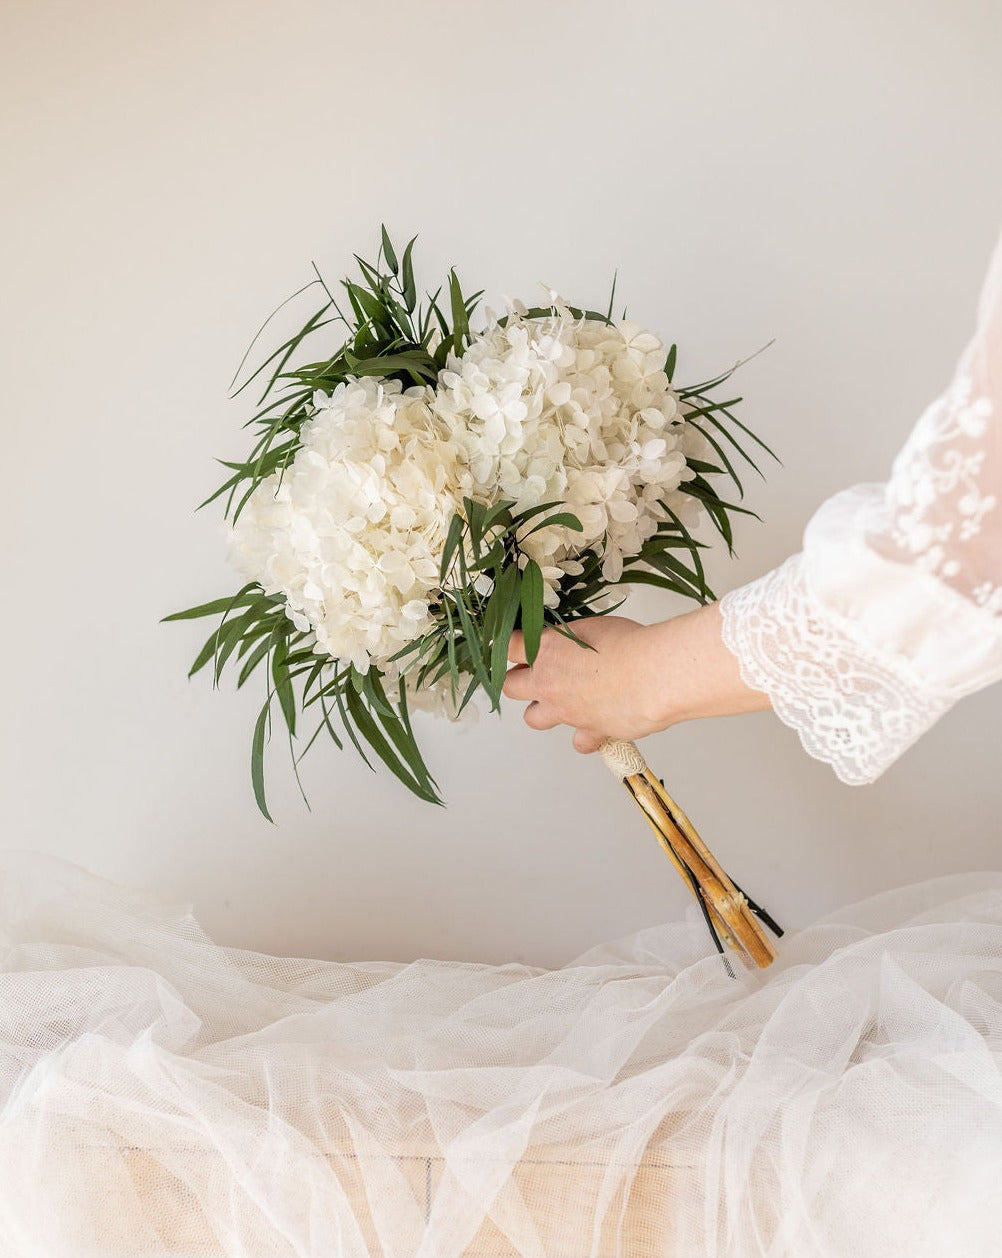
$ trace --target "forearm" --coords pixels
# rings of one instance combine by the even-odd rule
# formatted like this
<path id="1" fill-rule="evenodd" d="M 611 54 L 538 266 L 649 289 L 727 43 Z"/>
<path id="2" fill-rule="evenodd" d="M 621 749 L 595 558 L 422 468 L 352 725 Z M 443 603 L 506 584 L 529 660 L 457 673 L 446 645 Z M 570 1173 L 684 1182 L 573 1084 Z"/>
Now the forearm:
<path id="1" fill-rule="evenodd" d="M 737 659 L 724 644 L 722 637 L 722 618 L 717 602 L 648 627 L 642 641 L 643 669 L 650 681 L 649 698 L 656 707 L 651 722 L 661 729 L 690 719 L 746 713 L 768 709 L 771 704 L 767 695 L 748 686 L 742 679 Z"/>

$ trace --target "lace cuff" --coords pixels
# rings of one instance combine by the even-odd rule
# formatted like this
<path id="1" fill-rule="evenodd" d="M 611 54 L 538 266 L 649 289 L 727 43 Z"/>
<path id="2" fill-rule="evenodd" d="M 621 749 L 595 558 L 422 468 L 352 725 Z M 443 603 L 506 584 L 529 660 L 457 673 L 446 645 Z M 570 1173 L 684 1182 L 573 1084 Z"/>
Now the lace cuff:
<path id="1" fill-rule="evenodd" d="M 907 659 L 882 653 L 860 635 L 851 622 L 831 610 L 813 594 L 806 580 L 804 554 L 796 554 L 769 574 L 725 595 L 720 601 L 724 643 L 737 658 L 744 683 L 767 694 L 778 717 L 797 732 L 807 753 L 830 764 L 841 781 L 856 786 L 873 781 L 952 705 L 958 695 L 931 685 L 913 669 Z"/>

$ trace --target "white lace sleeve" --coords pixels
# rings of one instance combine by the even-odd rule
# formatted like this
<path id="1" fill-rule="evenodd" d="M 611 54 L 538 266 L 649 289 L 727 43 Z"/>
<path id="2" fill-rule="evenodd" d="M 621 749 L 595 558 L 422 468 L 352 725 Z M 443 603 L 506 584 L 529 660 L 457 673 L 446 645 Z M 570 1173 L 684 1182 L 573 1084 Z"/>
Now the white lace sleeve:
<path id="1" fill-rule="evenodd" d="M 802 551 L 769 574 L 726 595 L 721 601 L 725 643 L 738 659 L 745 683 L 767 694 L 778 716 L 797 731 L 808 753 L 831 764 L 841 780 L 856 785 L 874 780 L 959 698 L 1002 678 L 1002 431 L 1002 244 L 999 240 L 982 294 L 976 332 L 961 358 L 950 386 L 924 413 L 896 459 L 888 483 L 853 486 L 825 503 L 806 526 Z"/>

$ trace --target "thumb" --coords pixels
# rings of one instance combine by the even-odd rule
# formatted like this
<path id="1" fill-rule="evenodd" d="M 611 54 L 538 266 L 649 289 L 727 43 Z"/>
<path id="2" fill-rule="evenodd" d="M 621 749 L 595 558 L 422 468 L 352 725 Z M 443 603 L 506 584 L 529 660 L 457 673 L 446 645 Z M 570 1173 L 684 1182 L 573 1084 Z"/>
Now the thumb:
<path id="1" fill-rule="evenodd" d="M 511 635 L 507 652 L 507 658 L 510 663 L 523 665 L 527 664 L 527 659 L 525 650 L 523 633 L 518 630 L 514 630 Z"/>

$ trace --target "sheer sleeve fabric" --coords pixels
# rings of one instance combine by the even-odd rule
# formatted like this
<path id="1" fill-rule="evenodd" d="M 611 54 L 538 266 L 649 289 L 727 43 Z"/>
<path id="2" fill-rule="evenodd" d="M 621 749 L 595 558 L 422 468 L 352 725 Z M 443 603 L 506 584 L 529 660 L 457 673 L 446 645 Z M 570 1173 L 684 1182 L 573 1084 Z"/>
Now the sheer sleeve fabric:
<path id="1" fill-rule="evenodd" d="M 841 780 L 854 785 L 873 781 L 958 699 L 1002 678 L 1002 428 L 1002 242 L 1000 238 L 982 291 L 976 329 L 946 390 L 926 410 L 895 460 L 887 483 L 856 485 L 825 502 L 807 525 L 801 551 L 771 573 L 726 595 L 721 601 L 725 644 L 737 656 L 744 682 L 768 695 L 778 716 L 797 731 L 808 753 L 831 764 Z"/>

